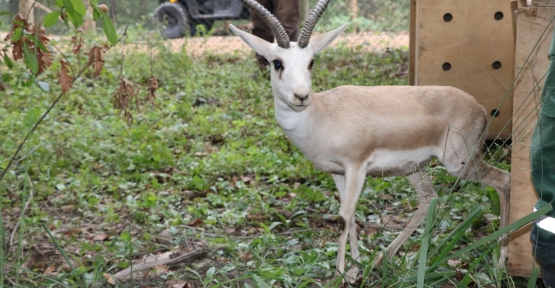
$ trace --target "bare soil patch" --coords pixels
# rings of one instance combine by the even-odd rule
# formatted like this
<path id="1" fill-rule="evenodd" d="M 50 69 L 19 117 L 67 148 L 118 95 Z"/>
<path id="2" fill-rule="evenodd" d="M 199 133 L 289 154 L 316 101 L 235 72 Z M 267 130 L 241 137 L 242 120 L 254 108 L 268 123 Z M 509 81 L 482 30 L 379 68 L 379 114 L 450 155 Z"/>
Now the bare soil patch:
<path id="1" fill-rule="evenodd" d="M 247 56 L 253 51 L 237 36 L 212 36 L 210 37 L 198 37 L 166 40 L 166 44 L 175 52 L 180 52 L 183 48 L 190 56 L 199 56 L 205 53 L 221 54 L 236 53 Z M 345 45 L 352 48 L 358 48 L 368 52 L 382 52 L 388 49 L 395 49 L 409 46 L 409 36 L 408 32 L 394 33 L 382 33 L 364 32 L 362 33 L 353 33 L 341 35 L 330 47 Z"/>

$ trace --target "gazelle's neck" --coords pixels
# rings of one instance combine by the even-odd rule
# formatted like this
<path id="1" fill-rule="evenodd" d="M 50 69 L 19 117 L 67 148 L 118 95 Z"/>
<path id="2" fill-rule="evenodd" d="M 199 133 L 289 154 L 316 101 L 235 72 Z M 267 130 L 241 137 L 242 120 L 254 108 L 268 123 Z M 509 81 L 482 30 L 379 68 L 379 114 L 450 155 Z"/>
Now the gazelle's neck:
<path id="1" fill-rule="evenodd" d="M 314 98 L 312 99 L 311 103 L 302 110 L 296 111 L 292 108 L 284 101 L 280 99 L 276 96 L 274 96 L 275 117 L 277 122 L 291 139 L 292 134 L 305 134 L 309 129 L 311 117 L 310 116 L 315 108 Z M 314 94 L 311 90 L 310 97 L 314 97 Z"/>

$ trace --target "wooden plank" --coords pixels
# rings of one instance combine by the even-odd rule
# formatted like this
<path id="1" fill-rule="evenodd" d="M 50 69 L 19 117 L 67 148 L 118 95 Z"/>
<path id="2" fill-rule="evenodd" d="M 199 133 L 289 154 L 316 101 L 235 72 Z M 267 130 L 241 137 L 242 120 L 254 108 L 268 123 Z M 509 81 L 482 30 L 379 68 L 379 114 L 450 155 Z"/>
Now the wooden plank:
<path id="1" fill-rule="evenodd" d="M 519 4 L 517 4 L 521 1 L 515 0 L 510 0 L 511 6 L 511 11 L 514 13 L 511 13 L 511 16 L 513 24 L 513 34 L 515 38 L 515 42 L 516 40 L 516 11 L 518 10 L 519 6 Z M 516 43 L 515 44 L 516 46 Z"/>
<path id="2" fill-rule="evenodd" d="M 511 165 L 511 188 L 510 219 L 511 223 L 532 212 L 534 206 L 537 200 L 530 178 L 530 160 L 529 156 L 531 136 L 536 122 L 543 82 L 542 78 L 548 69 L 548 51 L 554 26 L 552 24 L 541 39 L 541 37 L 552 18 L 555 14 L 555 7 L 538 7 L 537 16 L 533 16 L 530 8 L 519 8 L 517 14 L 517 25 L 515 57 L 515 72 L 516 77 L 513 102 L 513 141 Z M 510 235 L 509 250 L 509 259 L 508 263 L 509 275 L 529 277 L 534 263 L 529 235 L 532 225 L 527 225 Z M 540 38 L 539 47 L 534 47 Z M 530 59 L 526 62 L 530 54 Z"/>
<path id="3" fill-rule="evenodd" d="M 415 85 L 415 57 L 416 49 L 415 45 L 416 41 L 416 4 L 417 6 L 416 0 L 410 0 L 410 25 L 409 48 L 409 85 Z"/>
<path id="4" fill-rule="evenodd" d="M 445 85 L 459 88 L 474 96 L 488 111 L 488 121 L 493 118 L 487 138 L 494 139 L 498 135 L 502 138 L 508 137 L 511 131 L 510 122 L 512 109 L 511 92 L 499 108 L 499 105 L 505 97 L 514 77 L 514 37 L 511 13 L 511 3 L 506 0 L 490 0 L 486 1 L 478 0 L 418 0 L 416 8 L 415 79 L 415 85 Z"/>

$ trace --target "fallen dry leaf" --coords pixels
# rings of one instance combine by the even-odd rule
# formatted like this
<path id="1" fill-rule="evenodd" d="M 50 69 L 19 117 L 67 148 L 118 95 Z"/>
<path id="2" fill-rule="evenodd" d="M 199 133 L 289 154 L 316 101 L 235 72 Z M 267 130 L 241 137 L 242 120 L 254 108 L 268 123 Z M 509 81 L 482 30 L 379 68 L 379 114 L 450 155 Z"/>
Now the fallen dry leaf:
<path id="1" fill-rule="evenodd" d="M 160 237 L 169 239 L 173 239 L 173 237 L 171 233 L 168 229 L 166 229 L 162 231 L 157 235 Z"/>
<path id="2" fill-rule="evenodd" d="M 58 271 L 70 272 L 72 271 L 71 266 L 67 263 L 63 263 L 58 269 Z"/>
<path id="3" fill-rule="evenodd" d="M 53 266 L 49 266 L 44 272 L 44 274 L 48 274 L 49 275 L 54 273 L 56 269 L 55 266 L 51 265 Z"/>
<path id="4" fill-rule="evenodd" d="M 71 236 L 75 234 L 80 234 L 82 232 L 81 229 L 70 229 L 63 232 L 63 234 L 67 236 Z"/>
<path id="5" fill-rule="evenodd" d="M 63 205 L 65 206 L 61 206 L 60 209 L 64 212 L 68 212 L 74 209 L 75 205 Z"/>
<path id="6" fill-rule="evenodd" d="M 363 234 L 370 237 L 377 233 L 379 230 L 377 228 L 371 227 L 372 228 L 364 229 L 362 234 Z"/>
<path id="7" fill-rule="evenodd" d="M 105 273 L 103 275 L 107 282 L 112 285 L 116 285 L 117 283 L 117 281 L 113 278 L 111 274 Z"/>
<path id="8" fill-rule="evenodd" d="M 110 235 L 106 234 L 98 234 L 93 237 L 94 242 L 95 241 L 105 241 L 110 239 Z"/>
<path id="9" fill-rule="evenodd" d="M 239 255 L 239 258 L 245 261 L 249 261 L 252 260 L 253 255 L 251 254 L 253 253 L 251 253 L 247 251 L 248 252 L 244 252 Z"/>
<path id="10" fill-rule="evenodd" d="M 217 262 L 221 263 L 228 262 L 229 260 L 228 258 L 218 255 L 215 256 Z"/>
<path id="11" fill-rule="evenodd" d="M 169 267 L 166 265 L 157 265 L 153 267 L 156 274 L 156 275 L 160 276 L 159 275 L 165 274 L 169 271 Z"/>
<path id="12" fill-rule="evenodd" d="M 196 219 L 191 221 L 188 225 L 189 226 L 193 227 L 197 227 L 203 225 L 203 223 L 202 219 L 198 218 Z"/>

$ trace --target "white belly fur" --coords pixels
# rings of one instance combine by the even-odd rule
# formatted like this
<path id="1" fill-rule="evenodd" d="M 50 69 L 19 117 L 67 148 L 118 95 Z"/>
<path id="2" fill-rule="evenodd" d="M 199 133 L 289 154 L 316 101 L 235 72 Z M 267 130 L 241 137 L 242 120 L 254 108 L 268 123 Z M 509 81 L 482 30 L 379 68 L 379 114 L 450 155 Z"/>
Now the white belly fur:
<path id="1" fill-rule="evenodd" d="M 367 175 L 384 176 L 406 175 L 411 174 L 421 169 L 430 161 L 440 153 L 440 149 L 435 147 L 426 147 L 412 150 L 406 150 L 398 151 L 400 150 L 377 149 L 366 159 L 367 167 Z"/>

